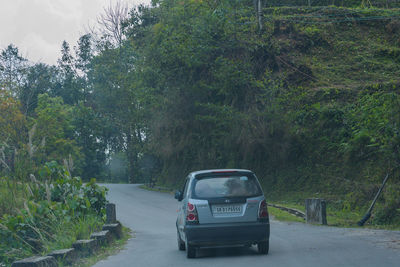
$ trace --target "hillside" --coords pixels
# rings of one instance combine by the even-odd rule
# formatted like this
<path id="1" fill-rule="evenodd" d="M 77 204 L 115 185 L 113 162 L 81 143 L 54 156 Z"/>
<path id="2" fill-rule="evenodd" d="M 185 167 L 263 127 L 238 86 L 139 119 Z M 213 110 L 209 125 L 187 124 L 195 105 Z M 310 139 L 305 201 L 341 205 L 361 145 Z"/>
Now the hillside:
<path id="1" fill-rule="evenodd" d="M 327 8 L 304 9 L 294 8 L 266 9 L 274 22 L 269 23 L 277 53 L 278 76 L 285 80 L 291 94 L 294 87 L 301 90 L 294 99 L 292 95 L 288 101 L 291 126 L 289 131 L 297 144 L 295 150 L 297 163 L 280 165 L 279 170 L 269 177 L 278 176 L 278 190 L 271 190 L 277 201 L 292 200 L 300 204 L 304 198 L 312 196 L 326 198 L 335 209 L 345 212 L 355 211 L 361 214 L 372 199 L 386 173 L 397 167 L 399 162 L 399 73 L 400 23 L 398 19 L 398 10 Z M 383 199 L 378 205 L 373 222 L 378 224 L 393 223 L 398 224 L 399 190 L 399 172 L 395 170 L 385 191 Z M 266 188 L 274 188 L 277 184 L 270 184 Z"/>
<path id="2" fill-rule="evenodd" d="M 30 173 L 39 177 L 40 167 L 50 161 L 74 163 L 73 176 L 78 175 L 87 181 L 93 177 L 110 182 L 147 182 L 153 179 L 162 184 L 177 188 L 181 185 L 187 173 L 194 170 L 217 168 L 244 168 L 253 170 L 261 180 L 269 200 L 302 206 L 306 197 L 321 197 L 327 199 L 332 211 L 356 215 L 351 220 L 362 216 L 386 174 L 391 175 L 370 222 L 375 225 L 400 225 L 400 184 L 398 167 L 400 163 L 400 11 L 397 2 L 378 2 L 391 9 L 375 8 L 363 1 L 341 1 L 346 7 L 328 6 L 336 1 L 312 1 L 326 6 L 304 6 L 304 1 L 280 1 L 283 7 L 272 1 L 262 10 L 263 16 L 259 21 L 252 1 L 164 0 L 154 2 L 149 6 L 139 6 L 115 22 L 118 27 L 99 26 L 102 30 L 83 35 L 72 50 L 67 41 L 62 44 L 62 55 L 57 66 L 28 63 L 12 45 L 2 51 L 0 59 L 0 107 L 8 119 L 0 120 L 0 148 L 1 156 L 0 175 L 18 181 L 29 181 Z"/>
<path id="3" fill-rule="evenodd" d="M 397 19 L 400 10 L 364 9 L 352 9 L 328 7 L 303 9 L 295 8 L 266 9 L 266 19 L 274 21 L 274 25 L 268 25 L 274 32 L 273 36 L 281 56 L 288 57 L 294 72 L 296 67 L 305 68 L 303 75 L 303 80 L 309 80 L 307 87 L 313 88 L 329 87 L 353 89 L 368 85 L 398 81 L 400 53 L 399 46 L 399 37 L 400 25 Z M 307 71 L 311 71 L 311 75 L 307 76 Z M 286 64 L 282 59 L 280 64 Z M 302 73 L 297 70 L 298 75 Z"/>
<path id="4" fill-rule="evenodd" d="M 331 200 L 340 210 L 363 210 L 363 205 L 372 198 L 385 174 L 398 166 L 399 160 L 399 127 L 399 71 L 400 23 L 398 19 L 399 10 L 328 8 L 270 8 L 265 10 L 266 18 L 271 19 L 266 28 L 272 33 L 271 40 L 276 59 L 275 75 L 284 80 L 289 96 L 284 97 L 288 107 L 285 113 L 288 117 L 290 138 L 294 138 L 291 153 L 297 154 L 290 164 L 279 165 L 279 170 L 269 177 L 277 175 L 279 194 L 273 188 L 272 192 L 279 199 L 285 200 L 295 192 L 300 201 L 312 192 Z M 396 217 L 398 205 L 398 170 L 392 176 L 390 184 L 385 192 L 386 196 L 378 208 L 384 209 L 383 213 Z M 266 188 L 277 186 L 272 184 Z"/>
<path id="5" fill-rule="evenodd" d="M 369 204 L 384 176 L 399 164 L 399 70 L 400 25 L 398 9 L 373 9 L 329 7 L 276 7 L 264 9 L 263 31 L 259 33 L 253 8 L 233 5 L 208 6 L 192 0 L 180 7 L 178 3 L 170 13 L 156 24 L 151 39 L 152 48 L 146 62 L 163 78 L 160 87 L 162 98 L 167 100 L 161 116 L 164 120 L 153 125 L 154 141 L 161 149 L 155 153 L 164 161 L 160 183 L 179 183 L 180 177 L 190 170 L 205 168 L 237 167 L 254 169 L 261 178 L 271 200 L 303 203 L 305 197 L 325 197 L 334 209 L 346 212 L 363 212 Z M 378 207 L 373 224 L 399 224 L 398 171 L 394 171 Z M 161 9 L 172 10 L 162 5 Z"/>

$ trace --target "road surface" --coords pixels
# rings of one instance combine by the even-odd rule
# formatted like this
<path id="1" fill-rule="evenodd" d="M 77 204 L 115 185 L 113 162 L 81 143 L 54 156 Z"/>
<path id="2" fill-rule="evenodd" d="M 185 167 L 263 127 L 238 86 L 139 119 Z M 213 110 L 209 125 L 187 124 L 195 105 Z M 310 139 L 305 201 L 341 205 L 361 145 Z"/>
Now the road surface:
<path id="1" fill-rule="evenodd" d="M 302 266 L 306 267 L 319 266 L 372 266 L 387 267 L 400 266 L 400 232 L 362 229 L 349 229 L 321 226 L 308 225 L 300 223 L 291 223 L 271 221 L 270 251 L 268 255 L 258 255 L 255 245 L 251 248 L 207 249 L 200 250 L 195 259 L 186 259 L 186 253 L 177 249 L 175 222 L 178 204 L 171 194 L 155 192 L 140 189 L 138 185 L 107 184 L 109 190 L 108 197 L 109 201 L 117 205 L 117 219 L 133 230 L 134 236 L 120 253 L 97 263 L 95 267 L 127 267 L 131 266 L 148 267 L 165 267 L 194 266 L 221 267 L 266 266 L 279 267 Z"/>

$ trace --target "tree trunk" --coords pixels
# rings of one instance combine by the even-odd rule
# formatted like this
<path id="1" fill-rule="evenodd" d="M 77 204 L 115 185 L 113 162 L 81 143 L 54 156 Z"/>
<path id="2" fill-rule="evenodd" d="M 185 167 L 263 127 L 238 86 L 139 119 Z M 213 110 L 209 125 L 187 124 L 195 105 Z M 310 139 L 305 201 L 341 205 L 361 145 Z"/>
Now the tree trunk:
<path id="1" fill-rule="evenodd" d="M 132 132 L 128 131 L 127 136 L 127 149 L 126 154 L 127 152 L 128 168 L 128 179 L 129 183 L 134 183 L 136 180 L 135 170 L 136 166 L 137 156 L 134 150 L 132 142 L 133 141 L 132 138 L 131 133 Z"/>

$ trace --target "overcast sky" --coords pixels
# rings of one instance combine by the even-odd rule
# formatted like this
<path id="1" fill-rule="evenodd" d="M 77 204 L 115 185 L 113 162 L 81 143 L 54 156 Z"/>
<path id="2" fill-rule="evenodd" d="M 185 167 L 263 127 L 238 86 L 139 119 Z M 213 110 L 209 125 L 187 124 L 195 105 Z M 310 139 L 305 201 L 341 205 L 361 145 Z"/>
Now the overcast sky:
<path id="1" fill-rule="evenodd" d="M 96 17 L 103 12 L 104 8 L 118 0 L 0 0 L 0 49 L 2 50 L 11 43 L 17 46 L 23 56 L 34 62 L 43 62 L 49 64 L 55 64 L 60 55 L 62 41 L 65 40 L 73 47 L 80 36 L 84 34 L 88 24 L 92 25 L 96 22 Z M 131 5 L 142 3 L 149 3 L 151 0 L 123 0 Z"/>

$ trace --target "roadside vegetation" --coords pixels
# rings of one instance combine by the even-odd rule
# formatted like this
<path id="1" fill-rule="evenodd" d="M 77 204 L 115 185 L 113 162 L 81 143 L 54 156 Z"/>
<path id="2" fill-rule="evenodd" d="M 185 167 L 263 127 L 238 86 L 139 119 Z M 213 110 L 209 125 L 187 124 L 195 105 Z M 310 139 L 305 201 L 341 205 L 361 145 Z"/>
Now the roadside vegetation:
<path id="1" fill-rule="evenodd" d="M 0 184 L 1 197 L 0 202 L 0 263 L 8 267 L 13 261 L 34 255 L 44 255 L 54 250 L 68 248 L 78 239 L 88 239 L 91 233 L 100 230 L 104 223 L 106 196 L 106 189 L 98 186 L 94 179 L 84 185 L 79 177 L 72 177 L 67 169 L 53 161 L 44 165 L 38 172 L 38 176 L 31 174 L 30 180 L 18 181 L 8 177 L 1 177 Z"/>
<path id="2" fill-rule="evenodd" d="M 272 207 L 268 207 L 268 209 L 270 217 L 279 221 L 296 222 L 305 222 L 304 219 L 301 218 L 291 214 L 285 211 L 283 211 L 277 208 Z"/>
<path id="3" fill-rule="evenodd" d="M 6 73 L 15 67 L 8 60 L 10 55 L 17 52 L 16 48 L 11 46 L 1 54 L 2 63 L 0 99 L 0 257 L 0 266 L 10 266 L 13 261 L 35 255 L 43 255 L 53 250 L 68 248 L 78 239 L 88 238 L 92 232 L 101 229 L 104 222 L 104 218 L 106 199 L 106 189 L 98 186 L 93 179 L 86 179 L 85 185 L 79 175 L 83 170 L 81 149 L 74 139 L 74 120 L 73 113 L 80 108 L 64 104 L 61 97 L 51 97 L 47 94 L 37 95 L 32 112 L 27 112 L 19 99 L 15 90 L 25 90 L 27 94 L 31 88 L 18 87 L 14 82 L 5 78 L 22 78 L 21 73 Z"/>

